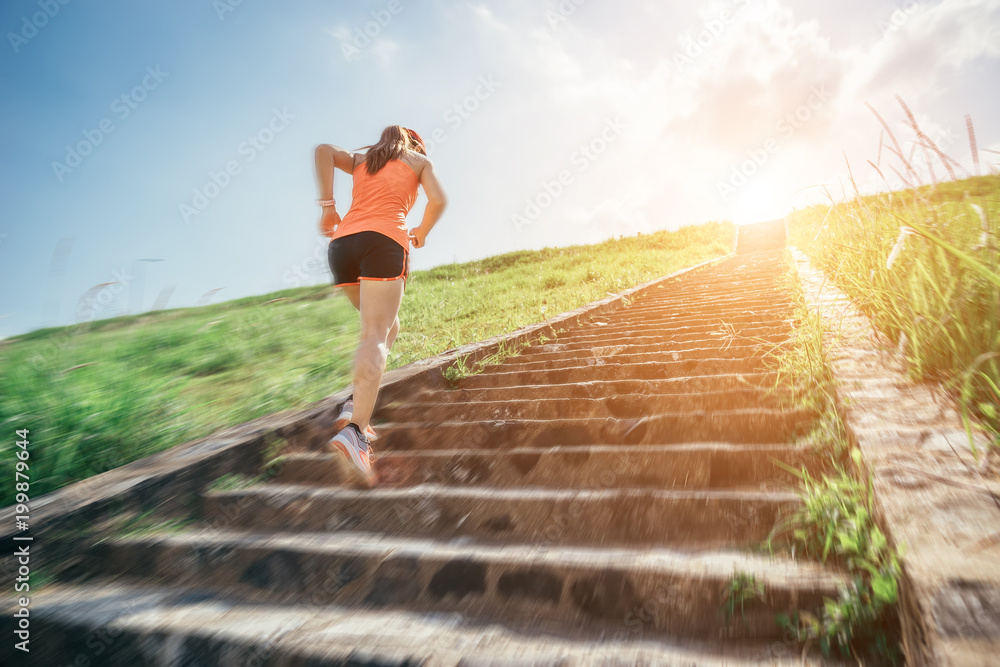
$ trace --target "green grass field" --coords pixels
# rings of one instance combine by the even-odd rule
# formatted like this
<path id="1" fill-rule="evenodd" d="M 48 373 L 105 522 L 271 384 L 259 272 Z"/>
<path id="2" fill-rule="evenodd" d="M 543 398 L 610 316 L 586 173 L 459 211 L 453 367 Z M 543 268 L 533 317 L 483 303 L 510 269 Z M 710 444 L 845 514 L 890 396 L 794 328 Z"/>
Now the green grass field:
<path id="1" fill-rule="evenodd" d="M 992 175 L 928 186 L 909 191 L 863 197 L 833 206 L 817 206 L 794 213 L 788 218 L 792 242 L 809 254 L 904 355 L 913 378 L 942 382 L 959 400 L 970 426 L 976 421 L 990 434 L 995 445 L 1000 445 L 1000 234 L 1000 176 Z"/>
<path id="2" fill-rule="evenodd" d="M 0 420 L 12 436 L 0 440 L 0 456 L 13 475 L 14 429 L 30 429 L 30 471 L 33 497 L 169 447 L 275 411 L 306 406 L 349 385 L 359 320 L 349 302 L 326 285 L 290 290 L 203 307 L 116 318 L 64 328 L 40 330 L 0 343 Z M 388 363 L 394 368 L 457 346 L 511 331 L 732 250 L 735 228 L 729 223 L 711 223 L 675 231 L 613 240 L 595 245 L 517 252 L 468 263 L 443 266 L 412 274 L 401 311 L 402 330 Z M 13 484 L 1 490 L 0 505 L 13 504 Z"/>

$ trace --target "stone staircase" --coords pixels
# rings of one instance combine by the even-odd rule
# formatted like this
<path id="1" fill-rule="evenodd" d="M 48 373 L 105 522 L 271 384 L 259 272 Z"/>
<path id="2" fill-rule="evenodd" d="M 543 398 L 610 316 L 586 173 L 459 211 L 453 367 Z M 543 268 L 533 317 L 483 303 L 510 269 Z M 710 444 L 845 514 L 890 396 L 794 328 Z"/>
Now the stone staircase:
<path id="1" fill-rule="evenodd" d="M 286 450 L 271 480 L 251 487 L 204 492 L 195 522 L 182 530 L 109 537 L 89 548 L 83 580 L 50 586 L 36 597 L 31 658 L 0 648 L 3 664 L 74 665 L 534 665 L 609 664 L 757 665 L 831 664 L 784 641 L 775 613 L 819 607 L 844 579 L 838 572 L 760 552 L 759 547 L 780 514 L 797 505 L 791 478 L 773 460 L 819 470 L 822 462 L 810 450 L 790 444 L 815 415 L 783 409 L 765 389 L 775 380 L 762 357 L 765 346 L 788 337 L 790 301 L 775 281 L 785 270 L 781 221 L 742 229 L 737 255 L 650 290 L 623 310 L 592 319 L 460 382 L 455 389 L 424 390 L 378 409 L 376 463 L 381 483 L 369 491 L 350 487 L 338 457 L 317 451 Z M 764 588 L 741 604 L 726 594 L 736 580 Z"/>

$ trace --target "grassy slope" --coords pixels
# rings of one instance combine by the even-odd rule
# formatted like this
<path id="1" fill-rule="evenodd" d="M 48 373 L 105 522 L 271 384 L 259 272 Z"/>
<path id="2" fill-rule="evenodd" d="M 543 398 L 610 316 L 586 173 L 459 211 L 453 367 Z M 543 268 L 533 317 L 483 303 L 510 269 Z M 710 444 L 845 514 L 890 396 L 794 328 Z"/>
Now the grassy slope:
<path id="1" fill-rule="evenodd" d="M 794 213 L 789 218 L 792 241 L 804 249 L 903 352 L 915 378 L 941 381 L 959 397 L 964 407 L 977 416 L 1000 444 L 1000 325 L 1000 287 L 994 281 L 1000 277 L 1000 176 L 993 175 L 923 187 L 918 190 L 859 198 L 833 207 L 818 206 Z M 964 255 L 966 259 L 915 233 L 900 241 L 901 226 L 921 226 Z"/>
<path id="2" fill-rule="evenodd" d="M 0 344 L 0 421 L 11 436 L 0 439 L 0 462 L 13 469 L 14 429 L 30 428 L 31 497 L 216 430 L 283 409 L 303 407 L 349 384 L 358 319 L 348 302 L 325 285 L 291 290 L 204 307 L 117 318 L 65 328 L 40 330 Z M 443 266 L 412 274 L 400 315 L 403 329 L 390 357 L 390 369 L 462 344 L 502 334 L 731 250 L 734 230 L 730 224 L 710 224 L 585 246 L 510 253 L 470 263 Z M 13 483 L 0 487 L 0 506 L 13 503 Z"/>

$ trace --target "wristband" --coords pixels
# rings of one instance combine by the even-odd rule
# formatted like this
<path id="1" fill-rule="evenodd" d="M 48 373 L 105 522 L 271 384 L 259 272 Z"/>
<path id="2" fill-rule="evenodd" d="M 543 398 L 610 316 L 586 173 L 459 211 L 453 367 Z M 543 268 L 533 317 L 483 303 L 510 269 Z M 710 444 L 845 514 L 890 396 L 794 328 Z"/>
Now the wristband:
<path id="1" fill-rule="evenodd" d="M 321 207 L 335 206 L 335 199 L 331 198 L 332 199 L 322 200 L 318 200 L 318 204 L 319 203 Z"/>

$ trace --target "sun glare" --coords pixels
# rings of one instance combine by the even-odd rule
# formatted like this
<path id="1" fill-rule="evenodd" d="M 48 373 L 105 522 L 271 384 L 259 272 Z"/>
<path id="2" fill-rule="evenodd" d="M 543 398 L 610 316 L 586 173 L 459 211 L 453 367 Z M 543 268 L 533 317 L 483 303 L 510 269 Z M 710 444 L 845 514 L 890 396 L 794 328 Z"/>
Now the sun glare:
<path id="1" fill-rule="evenodd" d="M 744 225 L 781 218 L 789 212 L 790 208 L 781 188 L 777 188 L 761 180 L 761 182 L 749 184 L 734 197 L 730 209 L 730 218 L 736 225 Z"/>

